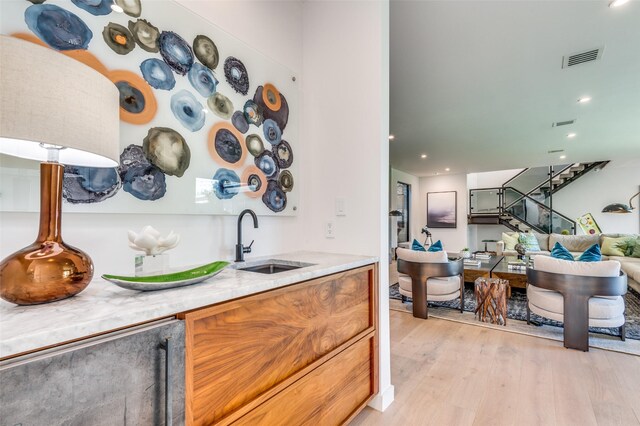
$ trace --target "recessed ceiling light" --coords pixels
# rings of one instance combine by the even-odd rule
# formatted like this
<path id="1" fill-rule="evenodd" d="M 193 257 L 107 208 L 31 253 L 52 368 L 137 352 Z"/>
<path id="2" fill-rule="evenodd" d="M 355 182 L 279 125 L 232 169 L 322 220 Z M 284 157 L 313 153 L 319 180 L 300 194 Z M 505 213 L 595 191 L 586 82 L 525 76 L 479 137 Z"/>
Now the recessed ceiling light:
<path id="1" fill-rule="evenodd" d="M 609 7 L 613 8 L 621 6 L 629 1 L 630 0 L 614 0 L 609 3 Z"/>
<path id="2" fill-rule="evenodd" d="M 115 4 L 111 4 L 110 8 L 111 6 L 112 11 L 119 13 L 123 13 L 124 11 L 122 7 L 114 3 Z"/>
<path id="3" fill-rule="evenodd" d="M 566 155 L 562 155 L 558 158 L 563 159 L 567 158 L 566 157 Z"/>
<path id="4" fill-rule="evenodd" d="M 449 172 L 450 170 L 450 168 L 445 168 L 445 171 Z"/>
<path id="5" fill-rule="evenodd" d="M 427 158 L 427 154 L 422 154 L 421 157 L 423 159 Z"/>
<path id="6" fill-rule="evenodd" d="M 388 137 L 389 140 L 394 140 L 395 138 L 396 137 L 392 134 L 391 133 Z"/>
<path id="7" fill-rule="evenodd" d="M 568 135 L 567 133 L 567 138 L 574 138 L 578 135 L 575 133 L 569 133 Z"/>
<path id="8" fill-rule="evenodd" d="M 583 96 L 585 97 L 580 97 L 577 102 L 580 103 L 586 103 L 590 102 L 592 98 L 588 96 Z"/>

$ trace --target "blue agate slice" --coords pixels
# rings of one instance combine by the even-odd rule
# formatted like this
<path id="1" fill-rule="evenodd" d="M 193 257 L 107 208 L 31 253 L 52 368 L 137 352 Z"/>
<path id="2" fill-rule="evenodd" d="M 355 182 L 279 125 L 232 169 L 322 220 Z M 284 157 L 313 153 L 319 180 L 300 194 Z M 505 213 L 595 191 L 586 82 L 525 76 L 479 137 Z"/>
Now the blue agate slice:
<path id="1" fill-rule="evenodd" d="M 210 69 L 196 62 L 191 68 L 188 73 L 188 80 L 197 92 L 204 97 L 208 97 L 215 93 L 218 82 L 213 73 Z"/>
<path id="2" fill-rule="evenodd" d="M 192 67 L 194 63 L 194 54 L 189 44 L 184 39 L 174 32 L 168 31 L 162 31 L 158 39 L 158 44 L 161 56 L 166 63 L 175 71 L 181 75 L 185 75 Z"/>
<path id="3" fill-rule="evenodd" d="M 267 141 L 273 145 L 280 143 L 281 139 L 282 133 L 279 127 L 275 121 L 271 119 L 268 119 L 263 122 L 263 132 L 265 137 Z"/>
<path id="4" fill-rule="evenodd" d="M 124 175 L 123 182 L 123 189 L 135 197 L 141 200 L 150 201 L 156 200 L 162 198 L 166 192 L 166 187 L 165 174 L 158 168 L 150 164 L 140 164 L 129 167 Z"/>
<path id="5" fill-rule="evenodd" d="M 265 193 L 262 196 L 262 200 L 265 205 L 271 210 L 276 213 L 283 211 L 286 207 L 287 203 L 287 199 L 286 194 L 276 181 L 269 179 Z"/>
<path id="6" fill-rule="evenodd" d="M 274 155 L 271 151 L 265 151 L 253 160 L 256 166 L 264 173 L 267 178 L 274 178 L 279 171 L 279 167 L 276 159 Z"/>
<path id="7" fill-rule="evenodd" d="M 246 119 L 244 113 L 240 111 L 236 111 L 233 115 L 231 121 L 235 128 L 239 131 L 244 134 L 245 133 L 249 130 L 249 124 Z"/>
<path id="8" fill-rule="evenodd" d="M 193 132 L 200 130 L 203 126 L 205 122 L 205 117 L 204 106 L 197 100 L 193 94 L 186 90 L 182 90 L 171 96 L 171 110 L 176 118 L 184 127 Z"/>
<path id="9" fill-rule="evenodd" d="M 28 7 L 25 11 L 25 22 L 31 31 L 53 49 L 64 51 L 65 50 L 86 50 L 93 36 L 93 34 L 86 24 L 76 15 L 58 6 L 51 4 L 35 4 Z"/>
<path id="10" fill-rule="evenodd" d="M 224 168 L 219 168 L 213 176 L 213 189 L 214 193 L 218 199 L 230 199 L 239 193 L 241 185 L 239 176 L 234 171 Z"/>
<path id="11" fill-rule="evenodd" d="M 73 204 L 84 204 L 97 203 L 105 200 L 115 195 L 121 187 L 121 182 L 120 177 L 116 168 L 101 168 L 70 166 L 65 166 L 63 182 L 63 195 L 64 199 Z"/>
<path id="12" fill-rule="evenodd" d="M 110 0 L 71 0 L 76 6 L 86 11 L 95 16 L 107 15 L 112 12 L 111 5 L 114 3 Z"/>
<path id="13" fill-rule="evenodd" d="M 176 83 L 175 78 L 171 69 L 165 62 L 155 58 L 145 60 L 141 63 L 140 67 L 143 77 L 151 87 L 162 90 L 169 90 L 173 89 Z"/>

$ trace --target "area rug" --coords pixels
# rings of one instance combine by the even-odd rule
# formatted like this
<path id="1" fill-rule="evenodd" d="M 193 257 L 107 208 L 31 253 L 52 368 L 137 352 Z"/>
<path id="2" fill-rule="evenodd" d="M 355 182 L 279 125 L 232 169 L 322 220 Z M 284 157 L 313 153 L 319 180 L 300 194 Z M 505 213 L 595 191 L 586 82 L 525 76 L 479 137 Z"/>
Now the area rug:
<path id="1" fill-rule="evenodd" d="M 625 297 L 626 339 L 640 340 L 640 293 L 629 287 Z M 526 321 L 526 295 L 523 291 L 513 290 L 511 298 L 507 300 L 508 319 Z M 465 301 L 464 312 L 475 313 L 476 302 L 473 289 L 467 286 L 465 289 Z M 531 318 L 533 326 L 549 326 L 562 328 L 562 323 L 541 317 L 532 313 Z M 443 302 L 429 302 L 429 307 L 454 309 L 459 311 L 460 305 L 460 299 Z M 612 336 L 618 336 L 619 328 L 597 328 L 591 327 L 589 330 L 590 333 Z M 389 295 L 390 299 L 401 300 L 401 295 L 398 290 L 399 285 L 397 283 L 389 287 Z M 407 298 L 407 302 L 411 302 L 411 298 Z"/>

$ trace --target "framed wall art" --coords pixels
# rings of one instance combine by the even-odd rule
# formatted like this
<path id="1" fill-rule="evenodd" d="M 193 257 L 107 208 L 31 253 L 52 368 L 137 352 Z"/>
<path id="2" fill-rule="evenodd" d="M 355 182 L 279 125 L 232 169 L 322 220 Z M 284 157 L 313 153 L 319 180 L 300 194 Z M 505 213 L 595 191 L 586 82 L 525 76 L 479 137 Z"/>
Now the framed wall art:
<path id="1" fill-rule="evenodd" d="M 49 0 L 45 1 L 1 0 L 0 5 L 0 33 L 50 48 L 84 63 L 111 80 L 120 91 L 120 167 L 108 169 L 66 167 L 64 179 L 64 210 L 70 212 L 168 214 L 236 214 L 248 207 L 262 215 L 296 215 L 298 200 L 298 87 L 292 71 L 259 53 L 198 15 L 171 0 Z M 0 160 L 0 211 L 37 211 L 39 200 L 39 163 L 3 156 Z M 264 29 L 246 28 L 248 32 L 268 31 L 269 22 Z"/>
<path id="2" fill-rule="evenodd" d="M 457 191 L 447 191 L 445 192 L 427 192 L 427 227 L 432 228 L 457 228 Z"/>

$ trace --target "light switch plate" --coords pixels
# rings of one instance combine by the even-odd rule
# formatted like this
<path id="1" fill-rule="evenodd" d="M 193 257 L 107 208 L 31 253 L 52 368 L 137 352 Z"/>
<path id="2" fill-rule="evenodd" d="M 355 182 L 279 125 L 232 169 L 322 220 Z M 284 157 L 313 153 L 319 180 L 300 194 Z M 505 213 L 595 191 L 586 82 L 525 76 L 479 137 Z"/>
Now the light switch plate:
<path id="1" fill-rule="evenodd" d="M 346 216 L 346 202 L 345 198 L 341 197 L 336 197 L 335 200 L 335 215 L 338 216 Z"/>
<path id="2" fill-rule="evenodd" d="M 325 234 L 326 238 L 332 239 L 335 238 L 335 222 L 331 221 L 327 221 L 325 227 Z"/>

